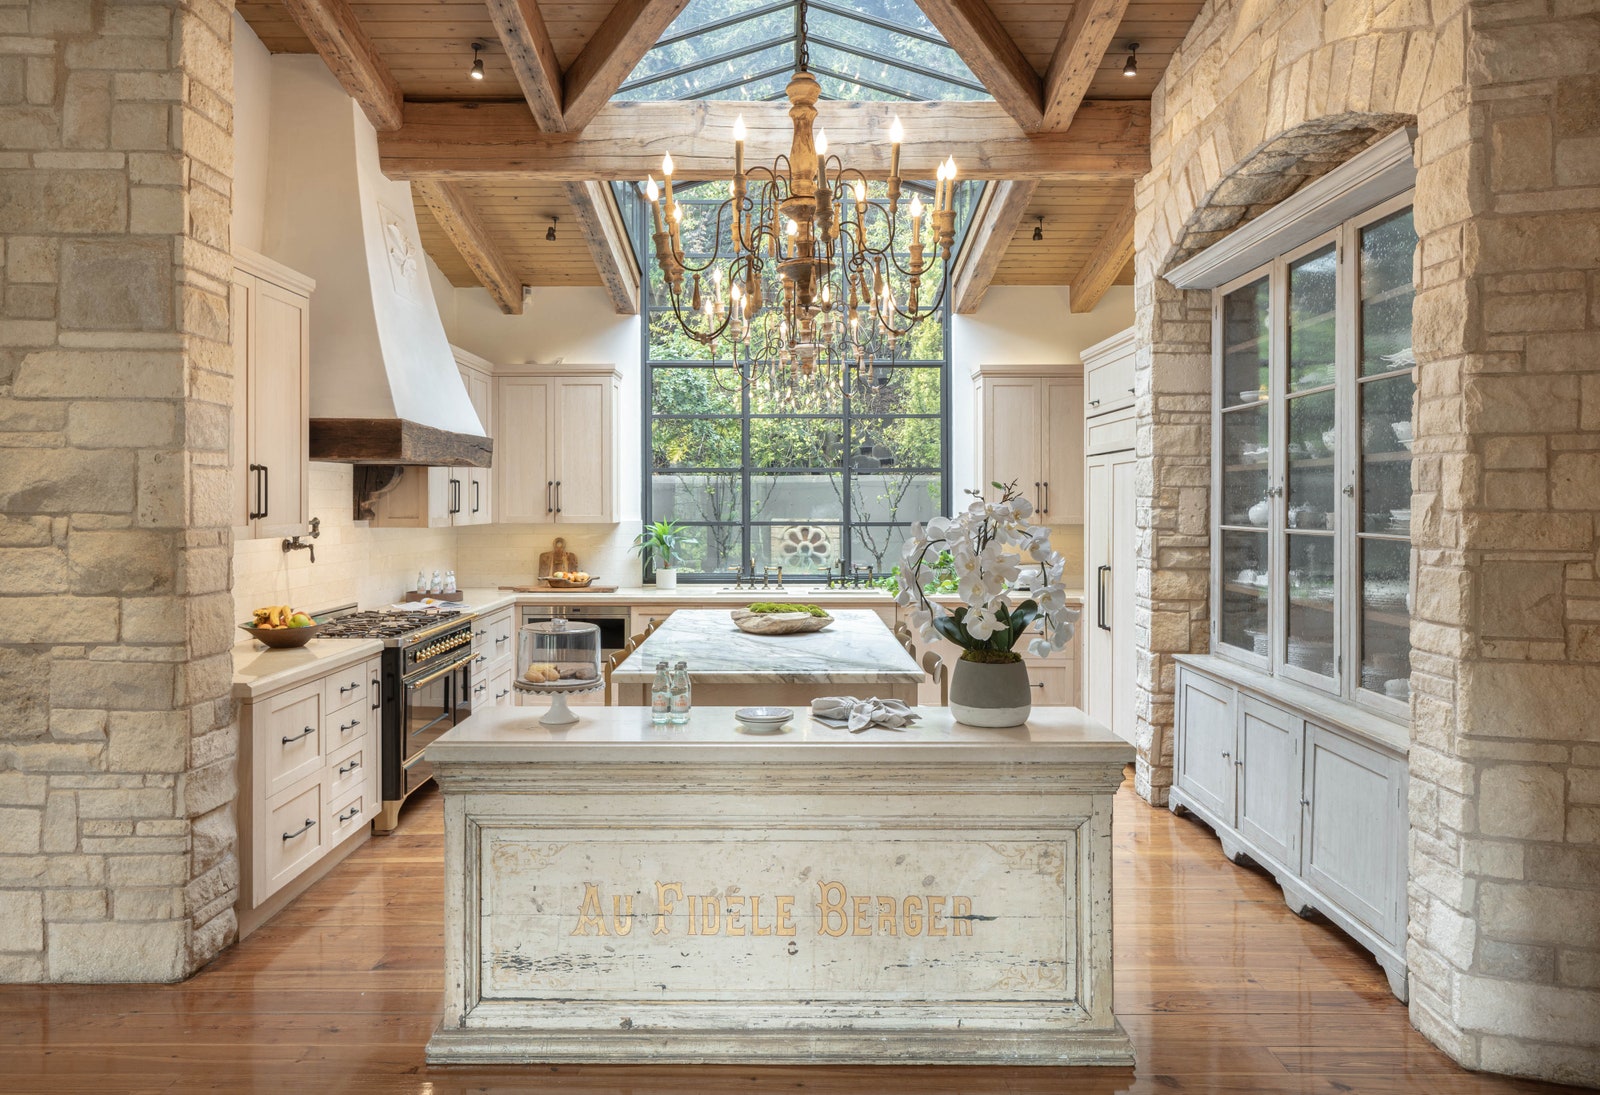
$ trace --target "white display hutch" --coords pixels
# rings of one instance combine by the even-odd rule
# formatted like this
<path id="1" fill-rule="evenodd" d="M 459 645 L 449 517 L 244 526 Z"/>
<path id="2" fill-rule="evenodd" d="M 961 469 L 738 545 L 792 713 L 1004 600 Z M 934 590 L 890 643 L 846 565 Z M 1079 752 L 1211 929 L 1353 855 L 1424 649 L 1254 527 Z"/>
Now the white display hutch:
<path id="1" fill-rule="evenodd" d="M 1398 996 L 1405 998 L 1407 783 L 1412 562 L 1410 519 L 1415 370 L 1410 343 L 1415 233 L 1411 219 L 1412 133 L 1401 129 L 1168 274 L 1174 285 L 1214 292 L 1211 556 L 1211 654 L 1178 657 L 1175 771 L 1170 803 L 1209 822 L 1231 858 L 1248 857 L 1272 872 L 1297 912 L 1320 911 L 1373 952 Z"/>

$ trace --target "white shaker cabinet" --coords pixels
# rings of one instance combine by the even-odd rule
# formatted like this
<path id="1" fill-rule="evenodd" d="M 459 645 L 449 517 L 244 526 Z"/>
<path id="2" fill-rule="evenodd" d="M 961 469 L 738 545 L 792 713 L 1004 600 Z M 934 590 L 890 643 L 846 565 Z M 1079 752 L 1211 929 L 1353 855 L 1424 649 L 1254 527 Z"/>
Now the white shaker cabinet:
<path id="1" fill-rule="evenodd" d="M 566 368 L 560 373 L 502 373 L 495 378 L 496 450 L 495 521 L 503 523 L 572 523 L 613 524 L 618 521 L 617 392 L 621 374 L 612 366 Z"/>
<path id="2" fill-rule="evenodd" d="M 980 437 L 978 446 L 979 478 L 987 496 L 996 494 L 990 484 L 1014 482 L 1034 502 L 1039 522 L 1052 525 L 1082 524 L 1084 517 L 1084 457 L 1082 429 L 1083 377 L 1079 366 L 985 365 L 975 375 Z"/>
<path id="3" fill-rule="evenodd" d="M 304 533 L 309 514 L 309 307 L 314 281 L 265 257 L 241 249 L 235 252 L 230 312 L 235 365 L 231 458 L 234 533 L 238 538 L 268 538 Z"/>
<path id="4" fill-rule="evenodd" d="M 407 467 L 399 484 L 387 492 L 373 505 L 371 527 L 453 527 L 492 523 L 492 469 L 475 467 Z M 460 378 L 486 434 L 493 439 L 492 364 L 458 348 L 452 347 Z M 497 442 L 494 454 L 495 464 L 501 459 Z"/>

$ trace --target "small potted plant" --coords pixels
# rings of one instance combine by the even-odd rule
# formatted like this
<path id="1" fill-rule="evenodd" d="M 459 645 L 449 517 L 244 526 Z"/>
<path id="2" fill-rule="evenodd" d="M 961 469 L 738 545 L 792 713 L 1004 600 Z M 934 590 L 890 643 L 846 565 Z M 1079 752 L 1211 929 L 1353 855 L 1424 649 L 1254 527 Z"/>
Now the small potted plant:
<path id="1" fill-rule="evenodd" d="M 1063 582 L 1064 558 L 1049 545 L 1048 529 L 1028 522 L 1034 511 L 1031 502 L 1011 485 L 993 484 L 1002 493 L 998 502 L 986 502 L 976 490 L 969 509 L 953 518 L 939 517 L 913 527 L 902 552 L 897 603 L 912 609 L 909 619 L 924 643 L 943 637 L 964 650 L 953 669 L 949 700 L 955 718 L 970 725 L 997 727 L 1021 725 L 1032 711 L 1027 667 L 1013 647 L 1031 632 L 1028 650 L 1038 658 L 1063 648 L 1073 637 L 1078 611 L 1067 606 Z M 1008 590 L 1019 578 L 1024 553 L 1039 567 L 1040 577 L 1025 599 L 1014 604 Z M 949 582 L 940 572 L 947 565 L 954 570 L 954 590 L 963 604 L 950 613 L 929 599 L 929 587 L 940 593 Z"/>
<path id="2" fill-rule="evenodd" d="M 646 525 L 631 545 L 641 556 L 646 566 L 654 568 L 655 585 L 659 589 L 675 589 L 677 585 L 677 563 L 683 558 L 683 550 L 698 543 L 687 535 L 685 528 L 670 521 L 658 521 Z"/>

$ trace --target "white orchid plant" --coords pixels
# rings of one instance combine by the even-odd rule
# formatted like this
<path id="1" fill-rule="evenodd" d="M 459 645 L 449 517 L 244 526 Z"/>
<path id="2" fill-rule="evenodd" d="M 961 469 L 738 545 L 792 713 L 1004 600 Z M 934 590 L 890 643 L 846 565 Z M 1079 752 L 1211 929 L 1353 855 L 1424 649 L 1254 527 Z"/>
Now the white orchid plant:
<path id="1" fill-rule="evenodd" d="M 964 649 L 963 660 L 982 662 L 1015 662 L 1021 657 L 1013 648 L 1031 630 L 1028 652 L 1040 658 L 1061 649 L 1072 639 L 1079 612 L 1067 606 L 1063 576 L 1066 560 L 1050 546 L 1047 528 L 1030 523 L 1034 505 L 1012 485 L 992 484 L 1002 493 L 998 502 L 986 502 L 978 491 L 967 491 L 975 499 L 963 513 L 913 525 L 902 552 L 897 603 L 911 608 L 910 621 L 924 643 L 943 637 Z M 951 556 L 962 606 L 950 612 L 930 600 L 924 587 L 930 570 L 945 551 Z M 1040 569 L 1040 579 L 1021 602 L 1013 604 L 1010 591 L 1019 579 L 1025 558 Z"/>

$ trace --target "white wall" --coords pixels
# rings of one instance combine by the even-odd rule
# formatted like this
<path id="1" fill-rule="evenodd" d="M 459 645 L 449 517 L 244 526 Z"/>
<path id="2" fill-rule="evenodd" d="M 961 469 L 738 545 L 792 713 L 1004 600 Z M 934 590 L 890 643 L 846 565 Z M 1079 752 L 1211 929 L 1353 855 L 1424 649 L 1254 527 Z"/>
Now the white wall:
<path id="1" fill-rule="evenodd" d="M 952 504 L 961 505 L 964 490 L 979 487 L 977 472 L 975 391 L 971 375 L 982 364 L 1081 364 L 1081 350 L 1133 325 L 1133 288 L 1120 286 L 1111 287 L 1093 311 L 1081 315 L 1070 312 L 1067 287 L 997 286 L 990 289 L 977 313 L 951 317 Z M 1052 535 L 1052 544 L 1067 557 L 1067 574 L 1081 573 L 1082 526 L 1064 526 Z M 1055 428 L 1083 431 L 1082 419 L 1069 423 L 1051 424 Z"/>
<path id="2" fill-rule="evenodd" d="M 232 222 L 232 244 L 260 252 L 262 247 L 269 154 L 269 130 L 271 87 L 270 53 L 243 18 L 236 13 L 233 17 L 234 51 L 234 131 L 235 137 Z"/>
<path id="3" fill-rule="evenodd" d="M 640 317 L 617 315 L 606 292 L 600 287 L 557 288 L 538 286 L 529 292 L 522 316 L 504 315 L 482 289 L 455 289 L 452 343 L 492 361 L 497 367 L 541 365 L 559 373 L 558 358 L 568 365 L 599 364 L 616 366 L 621 371 L 614 459 L 620 472 L 618 525 L 506 525 L 466 528 L 459 531 L 458 579 L 472 585 L 524 584 L 536 574 L 538 556 L 557 535 L 565 537 L 581 566 L 610 584 L 637 585 L 641 580 L 640 562 L 627 549 L 638 531 L 642 482 L 640 438 L 642 393 Z M 567 437 L 566 445 L 597 445 L 595 439 Z"/>

